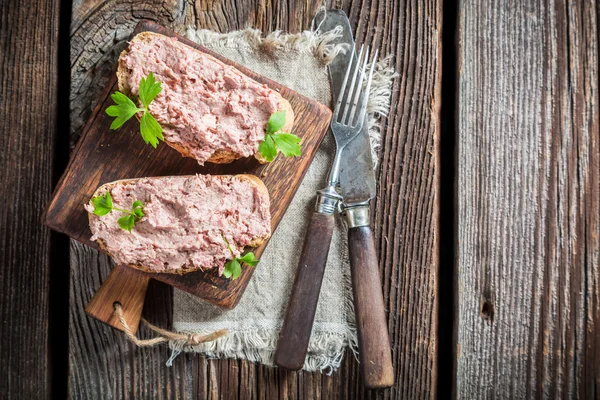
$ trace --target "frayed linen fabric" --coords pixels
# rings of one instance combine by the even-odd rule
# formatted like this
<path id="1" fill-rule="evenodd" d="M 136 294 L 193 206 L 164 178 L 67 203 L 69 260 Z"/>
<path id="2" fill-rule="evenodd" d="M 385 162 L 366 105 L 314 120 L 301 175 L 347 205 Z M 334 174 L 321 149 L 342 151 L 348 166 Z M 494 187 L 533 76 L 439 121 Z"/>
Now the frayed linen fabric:
<path id="1" fill-rule="evenodd" d="M 203 334 L 227 328 L 229 334 L 215 341 L 191 347 L 182 341 L 170 341 L 172 352 L 168 365 L 183 351 L 201 353 L 212 358 L 240 358 L 273 366 L 273 357 L 296 271 L 310 214 L 314 209 L 316 191 L 325 185 L 335 148 L 333 137 L 328 133 L 285 215 L 274 233 L 238 306 L 232 310 L 224 310 L 185 292 L 174 289 L 173 329 L 178 332 Z M 312 30 L 297 34 L 272 33 L 265 36 L 258 30 L 249 29 L 223 34 L 210 31 L 189 29 L 186 34 L 188 38 L 302 94 L 330 106 L 332 102 L 327 64 L 341 52 L 349 51 L 347 46 L 331 43 L 341 35 L 341 28 L 326 32 Z M 333 372 L 338 368 L 348 347 L 357 355 L 357 341 L 346 238 L 346 231 L 337 217 L 307 356 L 303 369 L 309 371 Z M 376 153 L 380 140 L 380 132 L 377 116 L 388 113 L 394 71 L 389 66 L 391 59 L 387 57 L 376 66 L 369 103 L 371 146 Z"/>

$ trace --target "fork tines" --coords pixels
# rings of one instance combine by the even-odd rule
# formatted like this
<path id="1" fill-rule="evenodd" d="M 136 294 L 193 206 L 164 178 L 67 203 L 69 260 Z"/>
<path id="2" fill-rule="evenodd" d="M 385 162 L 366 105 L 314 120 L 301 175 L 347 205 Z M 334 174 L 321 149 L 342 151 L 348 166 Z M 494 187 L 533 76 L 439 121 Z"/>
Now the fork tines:
<path id="1" fill-rule="evenodd" d="M 361 46 L 357 59 L 355 61 L 355 51 L 352 52 L 350 59 L 332 117 L 332 123 L 337 123 L 341 125 L 353 128 L 361 129 L 366 113 L 367 105 L 371 84 L 373 74 L 377 57 L 377 52 L 376 50 L 370 63 L 370 68 L 368 77 L 366 81 L 366 86 L 363 90 L 363 82 L 365 78 L 369 61 L 369 47 Z M 347 90 L 349 76 L 352 76 L 350 84 Z M 355 114 L 359 110 L 358 115 Z"/>

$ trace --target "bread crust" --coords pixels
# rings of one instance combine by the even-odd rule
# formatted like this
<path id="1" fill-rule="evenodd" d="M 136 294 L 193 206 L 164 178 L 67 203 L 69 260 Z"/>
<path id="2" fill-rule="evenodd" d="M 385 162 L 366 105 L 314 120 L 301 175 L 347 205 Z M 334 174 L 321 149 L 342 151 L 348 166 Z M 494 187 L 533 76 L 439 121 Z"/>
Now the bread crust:
<path id="1" fill-rule="evenodd" d="M 123 64 L 123 57 L 128 53 L 126 49 L 121 52 L 118 62 L 117 74 L 119 90 L 125 94 L 130 95 L 131 89 L 128 83 L 130 72 Z M 227 164 L 232 162 L 237 159 L 243 158 L 244 156 L 230 151 L 222 150 L 216 150 L 206 162 L 217 164 Z M 290 132 L 293 127 L 295 115 L 290 103 L 278 93 L 275 92 L 284 106 L 279 111 L 286 110 L 286 122 L 282 129 L 285 132 Z M 150 41 L 153 37 L 166 37 L 163 35 L 152 32 L 142 32 L 135 36 L 130 42 L 141 41 L 139 42 Z M 176 143 L 171 142 L 165 138 L 164 142 L 185 157 L 194 158 L 188 149 Z M 258 152 L 253 155 L 262 165 L 268 161 Z M 215 59 L 219 63 L 225 65 L 222 61 Z M 194 51 L 199 51 L 191 47 L 190 47 Z M 245 76 L 241 71 L 237 71 Z M 139 119 L 138 115 L 135 116 Z"/>
<path id="2" fill-rule="evenodd" d="M 150 273 L 165 273 L 177 275 L 182 275 L 187 273 L 206 269 L 199 266 L 192 266 L 173 270 L 157 271 L 138 264 L 128 264 L 129 267 Z M 138 178 L 134 179 L 127 179 L 119 180 L 107 183 L 97 188 L 92 197 L 93 198 L 102 195 L 108 191 L 119 185 L 128 183 L 143 179 L 151 179 L 160 180 L 174 177 L 168 176 L 166 177 Z M 261 179 L 253 175 L 247 174 L 238 174 L 233 176 L 249 182 L 256 188 L 261 195 L 269 198 L 268 190 Z M 246 247 L 260 247 L 264 242 L 270 238 L 271 234 L 262 237 L 258 237 L 251 241 Z M 100 238 L 97 242 L 101 250 L 112 257 L 112 255 Z M 213 175 L 212 178 L 223 179 L 232 175 Z M 93 214 L 88 212 L 88 220 L 91 225 Z M 177 178 L 190 178 L 194 176 L 177 176 Z M 89 204 L 92 205 L 91 198 Z"/>

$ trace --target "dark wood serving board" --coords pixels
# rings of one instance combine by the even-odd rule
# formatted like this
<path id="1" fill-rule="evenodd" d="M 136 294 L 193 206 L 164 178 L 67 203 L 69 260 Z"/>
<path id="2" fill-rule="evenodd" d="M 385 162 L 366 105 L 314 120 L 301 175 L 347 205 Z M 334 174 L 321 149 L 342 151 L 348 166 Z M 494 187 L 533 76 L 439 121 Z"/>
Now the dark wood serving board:
<path id="1" fill-rule="evenodd" d="M 331 112 L 328 107 L 295 92 L 182 37 L 153 22 L 141 21 L 136 28 L 134 34 L 144 31 L 151 31 L 178 38 L 178 40 L 234 66 L 250 77 L 276 90 L 290 102 L 295 114 L 295 122 L 292 132 L 302 138 L 302 156 L 295 158 L 279 156 L 271 163 L 261 165 L 254 159 L 242 159 L 226 165 L 207 164 L 201 167 L 194 159 L 184 158 L 175 150 L 163 143 L 156 149 L 144 144 L 139 132 L 139 123 L 132 119 L 116 132 L 109 129 L 112 119 L 105 114 L 105 109 L 113 103 L 109 95 L 117 90 L 116 75 L 105 88 L 94 111 L 86 125 L 68 166 L 60 180 L 44 215 L 43 222 L 48 226 L 98 250 L 97 244 L 89 240 L 91 236 L 87 213 L 83 207 L 89 200 L 97 187 L 105 183 L 121 179 L 156 176 L 200 174 L 228 174 L 251 173 L 261 178 L 268 189 L 271 200 L 272 229 L 275 230 L 300 184 L 328 128 Z M 204 272 L 200 271 L 181 275 L 142 273 L 152 278 L 159 280 L 225 308 L 232 308 L 237 305 L 255 269 L 244 267 L 241 277 L 233 281 L 218 276 L 216 269 Z M 259 258 L 267 243 L 254 250 Z"/>

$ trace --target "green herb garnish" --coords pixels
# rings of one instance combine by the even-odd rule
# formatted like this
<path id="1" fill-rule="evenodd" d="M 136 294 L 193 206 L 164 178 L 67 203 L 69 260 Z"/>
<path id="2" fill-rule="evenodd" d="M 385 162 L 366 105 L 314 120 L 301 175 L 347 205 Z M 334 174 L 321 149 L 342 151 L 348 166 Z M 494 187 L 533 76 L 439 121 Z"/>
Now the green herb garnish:
<path id="1" fill-rule="evenodd" d="M 103 216 L 113 211 L 117 211 L 127 214 L 117 220 L 118 223 L 121 228 L 130 232 L 135 224 L 137 222 L 145 215 L 143 211 L 144 206 L 142 202 L 138 200 L 134 201 L 131 210 L 122 209 L 113 206 L 112 199 L 109 191 L 104 196 L 92 197 L 91 202 L 94 207 L 94 215 Z"/>
<path id="2" fill-rule="evenodd" d="M 248 252 L 242 257 L 235 257 L 231 260 L 225 263 L 223 274 L 226 278 L 231 278 L 231 280 L 237 279 L 241 274 L 241 264 L 244 263 L 249 265 L 253 267 L 256 266 L 259 260 L 255 259 L 255 256 L 253 252 Z M 229 243 L 224 236 L 222 236 L 228 248 L 232 255 L 234 255 L 233 251 Z"/>
<path id="3" fill-rule="evenodd" d="M 135 102 L 124 94 L 118 91 L 110 96 L 116 104 L 108 107 L 105 112 L 110 116 L 116 117 L 109 128 L 116 130 L 137 113 L 142 112 L 143 114 L 140 121 L 140 132 L 145 143 L 151 145 L 155 148 L 157 147 L 159 140 L 164 140 L 162 128 L 150 113 L 148 108 L 152 100 L 162 91 L 161 82 L 157 82 L 151 71 L 147 77 L 141 79 L 139 87 L 139 100 L 143 107 L 138 107 Z"/>
<path id="4" fill-rule="evenodd" d="M 278 151 L 281 151 L 286 157 L 291 156 L 300 156 L 301 152 L 301 148 L 300 144 L 301 140 L 298 136 L 280 131 L 286 123 L 286 111 L 282 110 L 272 114 L 267 123 L 267 127 L 265 133 L 265 139 L 260 143 L 258 151 L 267 161 L 271 162 L 276 156 Z"/>

